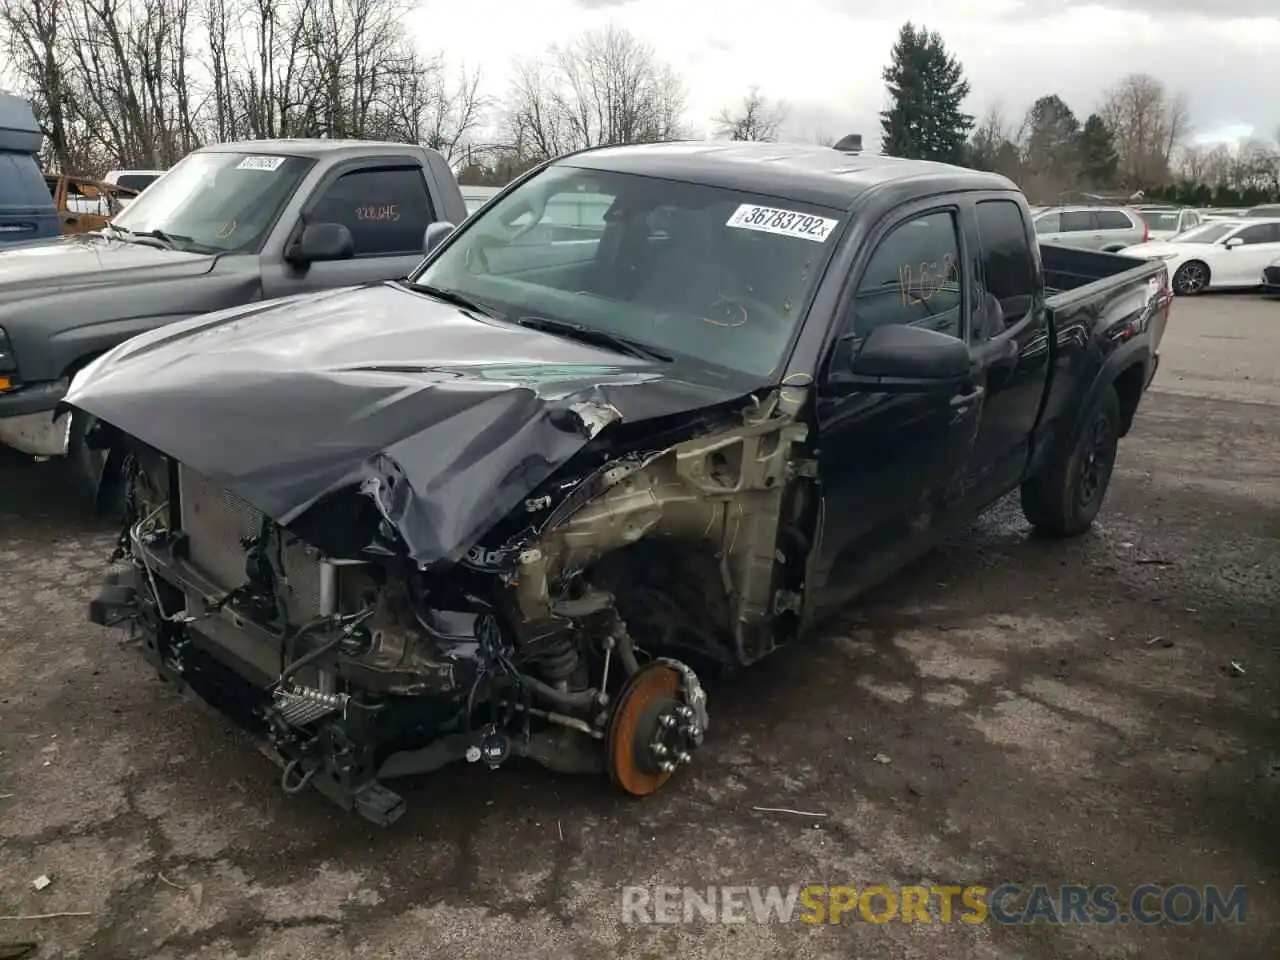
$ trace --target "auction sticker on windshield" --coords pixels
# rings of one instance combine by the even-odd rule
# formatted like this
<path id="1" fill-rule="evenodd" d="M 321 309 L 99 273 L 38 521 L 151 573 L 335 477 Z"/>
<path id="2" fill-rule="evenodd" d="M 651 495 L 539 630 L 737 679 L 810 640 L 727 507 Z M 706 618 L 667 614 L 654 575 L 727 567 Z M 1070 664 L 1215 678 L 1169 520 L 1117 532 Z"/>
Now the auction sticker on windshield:
<path id="1" fill-rule="evenodd" d="M 284 163 L 285 158 L 277 156 L 247 156 L 237 165 L 237 169 L 249 170 L 274 171 Z"/>
<path id="2" fill-rule="evenodd" d="M 799 238 L 821 243 L 825 241 L 837 225 L 837 220 L 788 210 L 748 204 L 743 204 L 738 207 L 725 225 L 737 229 L 745 229 Z"/>

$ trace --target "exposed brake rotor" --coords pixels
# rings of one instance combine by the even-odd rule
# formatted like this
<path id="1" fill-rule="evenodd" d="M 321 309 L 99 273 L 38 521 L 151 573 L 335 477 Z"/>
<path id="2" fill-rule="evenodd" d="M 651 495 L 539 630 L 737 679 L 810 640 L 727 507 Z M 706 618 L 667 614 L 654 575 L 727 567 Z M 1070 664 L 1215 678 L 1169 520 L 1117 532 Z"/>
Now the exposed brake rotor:
<path id="1" fill-rule="evenodd" d="M 607 765 L 612 781 L 633 796 L 649 796 L 666 783 L 678 766 L 689 761 L 692 753 L 701 743 L 705 725 L 705 711 L 695 710 L 686 701 L 687 696 L 704 697 L 696 679 L 692 677 L 693 690 L 686 689 L 691 672 L 669 661 L 655 661 L 646 665 L 630 678 L 620 693 L 606 731 Z"/>

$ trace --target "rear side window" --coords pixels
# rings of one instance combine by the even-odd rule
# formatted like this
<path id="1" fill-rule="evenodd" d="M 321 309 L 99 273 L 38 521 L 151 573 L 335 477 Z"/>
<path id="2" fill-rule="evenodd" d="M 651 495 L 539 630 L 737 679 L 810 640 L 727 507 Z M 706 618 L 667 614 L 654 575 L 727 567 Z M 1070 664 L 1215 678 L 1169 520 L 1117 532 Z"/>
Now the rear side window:
<path id="1" fill-rule="evenodd" d="M 1136 227 L 1124 212 L 1116 210 L 1105 210 L 1096 212 L 1097 219 L 1100 229 L 1109 230 L 1131 230 Z"/>
<path id="2" fill-rule="evenodd" d="M 117 181 L 117 185 L 125 188 L 140 191 L 157 179 L 159 175 L 145 174 L 128 174 L 119 176 Z"/>
<path id="3" fill-rule="evenodd" d="M 356 256 L 405 255 L 422 253 L 425 229 L 434 219 L 423 175 L 418 168 L 385 168 L 355 171 L 344 175 L 327 188 L 310 217 L 313 222 L 341 223 L 349 229 L 355 241 Z"/>
<path id="4" fill-rule="evenodd" d="M 0 152 L 0 209 L 10 213 L 20 210 L 38 210 L 43 213 L 52 207 L 51 193 L 36 165 L 34 159 L 27 155 Z"/>
<path id="5" fill-rule="evenodd" d="M 1046 234 L 1055 233 L 1060 231 L 1060 214 L 1055 212 L 1041 215 L 1037 217 L 1034 221 L 1035 230 L 1037 234 Z"/>
<path id="6" fill-rule="evenodd" d="M 960 259 L 955 217 L 952 211 L 936 211 L 913 218 L 898 225 L 881 241 L 869 262 L 856 292 L 853 306 L 852 331 L 857 337 L 864 337 L 878 327 L 893 324 L 922 326 L 957 337 L 961 336 L 961 311 L 962 297 Z"/>
<path id="7" fill-rule="evenodd" d="M 1015 324 L 1031 310 L 1035 287 L 1035 268 L 1020 206 L 1009 200 L 990 200 L 977 203 L 977 221 L 982 262 L 982 284 L 975 292 L 974 302 L 977 308 L 973 327 L 976 339 L 986 339 L 999 334 L 1008 326 Z"/>
<path id="8" fill-rule="evenodd" d="M 1080 232 L 1096 229 L 1094 217 L 1090 211 L 1066 211 L 1061 214 L 1061 221 L 1060 232 Z"/>

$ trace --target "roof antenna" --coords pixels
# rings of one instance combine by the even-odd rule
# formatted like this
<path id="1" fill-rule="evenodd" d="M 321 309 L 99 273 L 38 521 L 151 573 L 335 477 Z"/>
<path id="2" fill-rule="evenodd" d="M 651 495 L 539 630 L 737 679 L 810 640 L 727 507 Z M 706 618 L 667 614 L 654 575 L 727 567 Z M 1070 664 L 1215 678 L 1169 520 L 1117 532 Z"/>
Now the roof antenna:
<path id="1" fill-rule="evenodd" d="M 862 135 L 858 133 L 851 133 L 842 138 L 833 145 L 833 149 L 842 152 L 855 155 L 861 154 L 863 150 Z"/>

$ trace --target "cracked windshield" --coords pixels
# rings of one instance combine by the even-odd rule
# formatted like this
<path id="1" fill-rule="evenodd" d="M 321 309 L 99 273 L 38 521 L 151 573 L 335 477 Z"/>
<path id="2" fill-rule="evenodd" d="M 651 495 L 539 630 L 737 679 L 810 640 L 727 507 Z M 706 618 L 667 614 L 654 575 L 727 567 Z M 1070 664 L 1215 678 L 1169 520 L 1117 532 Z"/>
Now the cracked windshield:
<path id="1" fill-rule="evenodd" d="M 562 167 L 542 174 L 481 214 L 415 281 L 421 284 L 463 295 L 514 322 L 542 318 L 626 338 L 662 354 L 760 377 L 777 367 L 832 250 L 843 213 L 812 205 L 772 199 L 704 185 Z"/>
<path id="2" fill-rule="evenodd" d="M 178 248 L 221 253 L 244 250 L 260 244 L 281 207 L 285 203 L 312 162 L 304 158 L 226 152 L 192 153 L 147 189 L 116 218 L 109 229 L 117 235 L 153 238 L 170 243 Z"/>

